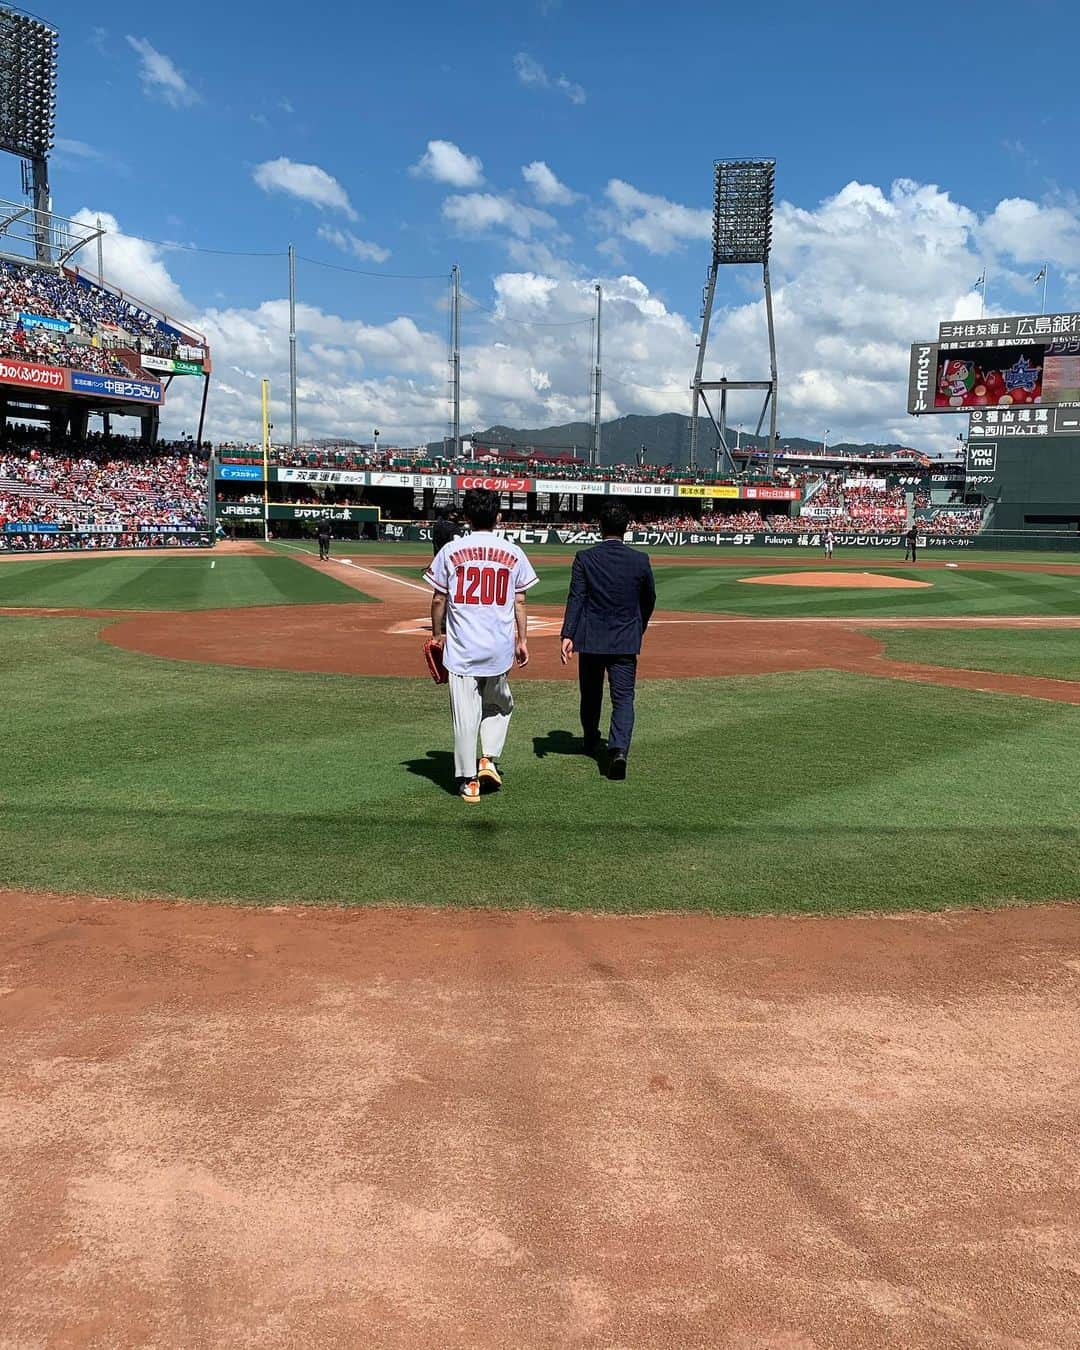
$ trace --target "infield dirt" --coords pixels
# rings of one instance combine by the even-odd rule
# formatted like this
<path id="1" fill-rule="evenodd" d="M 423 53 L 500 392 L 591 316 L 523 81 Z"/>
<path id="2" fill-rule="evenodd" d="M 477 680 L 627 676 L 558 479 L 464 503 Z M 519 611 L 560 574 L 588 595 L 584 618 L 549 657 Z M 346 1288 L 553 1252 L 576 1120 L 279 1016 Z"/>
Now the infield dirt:
<path id="1" fill-rule="evenodd" d="M 130 615 L 101 629 L 101 639 L 115 646 L 160 657 L 226 665 L 372 676 L 416 677 L 425 673 L 419 647 L 429 630 L 430 588 L 382 571 L 380 561 L 322 563 L 303 553 L 297 560 L 375 598 L 380 604 L 280 606 Z M 765 620 L 672 612 L 655 614 L 640 663 L 642 678 L 695 678 L 827 669 L 1080 704 L 1080 682 L 962 670 L 888 660 L 883 654 L 883 642 L 859 629 L 882 626 L 879 620 Z M 563 611 L 549 605 L 530 608 L 532 658 L 526 671 L 515 671 L 515 678 L 565 679 L 576 674 L 559 663 L 557 635 Z M 904 627 L 965 625 L 967 620 L 903 620 Z M 1036 621 L 1045 626 L 1080 627 L 1080 618 L 1067 616 Z M 1030 626 L 1033 621 L 1001 619 L 993 624 Z"/>

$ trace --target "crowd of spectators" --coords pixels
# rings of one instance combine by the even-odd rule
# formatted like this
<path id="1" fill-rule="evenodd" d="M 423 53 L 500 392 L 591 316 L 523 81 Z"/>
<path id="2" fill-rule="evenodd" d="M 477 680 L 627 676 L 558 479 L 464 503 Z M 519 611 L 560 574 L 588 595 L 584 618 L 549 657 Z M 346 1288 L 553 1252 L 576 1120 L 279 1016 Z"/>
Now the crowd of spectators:
<path id="1" fill-rule="evenodd" d="M 821 485 L 809 498 L 813 512 L 811 529 L 823 528 L 827 524 L 836 529 L 882 532 L 901 529 L 906 525 L 908 510 L 906 491 L 898 486 L 889 487 L 885 479 L 857 479 L 837 473 L 825 476 Z M 832 514 L 826 518 L 818 513 L 828 509 Z"/>
<path id="2" fill-rule="evenodd" d="M 205 546 L 205 536 L 190 532 L 172 533 L 162 531 L 152 534 L 128 532 L 89 533 L 85 532 L 47 533 L 0 533 L 0 553 L 46 553 L 80 551 L 96 552 L 120 550 L 154 550 L 170 548 L 196 548 Z"/>
<path id="3" fill-rule="evenodd" d="M 114 532 L 175 530 L 196 531 L 205 528 L 207 517 L 206 466 L 191 455 L 186 443 L 162 444 L 150 448 L 113 438 L 74 447 L 10 436 L 0 447 L 0 533 L 26 532 L 16 527 L 43 526 L 67 530 L 92 529 Z"/>
<path id="4" fill-rule="evenodd" d="M 0 260 L 0 356 L 104 374 L 139 375 L 137 358 L 131 357 L 129 367 L 112 348 L 126 347 L 165 356 L 174 355 L 178 345 L 188 340 L 181 332 L 132 301 L 98 285 L 77 278 L 69 272 Z M 62 321 L 65 329 L 32 323 L 34 317 Z"/>
<path id="5" fill-rule="evenodd" d="M 41 327 L 25 328 L 20 320 L 13 325 L 6 325 L 0 333 L 0 357 L 10 359 L 130 378 L 133 372 L 109 349 L 93 346 L 84 340 L 76 342 L 57 332 Z"/>
<path id="6" fill-rule="evenodd" d="M 571 492 L 573 482 L 602 479 L 613 482 L 638 483 L 669 482 L 689 484 L 750 482 L 776 482 L 799 488 L 809 475 L 782 470 L 770 477 L 766 466 L 753 466 L 737 478 L 724 478 L 710 470 L 651 464 L 601 464 L 595 467 L 573 456 L 523 452 L 511 458 L 475 451 L 469 457 L 456 459 L 430 454 L 425 450 L 326 445 L 328 446 L 269 447 L 268 462 L 273 466 L 339 470 L 405 472 L 419 474 L 474 474 L 511 479 L 524 477 L 566 481 Z M 222 463 L 262 463 L 262 448 L 253 444 L 223 443 L 217 449 Z"/>
<path id="7" fill-rule="evenodd" d="M 933 510 L 918 521 L 919 528 L 931 534 L 957 536 L 978 534 L 982 524 L 982 507 L 975 506 L 963 509 Z"/>

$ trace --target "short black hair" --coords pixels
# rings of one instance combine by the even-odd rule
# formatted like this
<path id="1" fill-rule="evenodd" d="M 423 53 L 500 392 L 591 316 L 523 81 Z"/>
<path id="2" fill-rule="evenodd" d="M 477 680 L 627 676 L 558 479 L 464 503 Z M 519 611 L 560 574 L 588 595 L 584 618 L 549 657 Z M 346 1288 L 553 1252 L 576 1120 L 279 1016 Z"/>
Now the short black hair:
<path id="1" fill-rule="evenodd" d="M 599 522 L 601 534 L 604 538 L 615 537 L 622 539 L 627 531 L 630 521 L 630 512 L 624 505 L 614 502 L 604 505 L 599 514 Z"/>
<path id="2" fill-rule="evenodd" d="M 474 529 L 482 531 L 494 529 L 499 513 L 499 498 L 497 493 L 488 489 L 474 488 L 465 493 L 463 504 L 464 515 Z"/>

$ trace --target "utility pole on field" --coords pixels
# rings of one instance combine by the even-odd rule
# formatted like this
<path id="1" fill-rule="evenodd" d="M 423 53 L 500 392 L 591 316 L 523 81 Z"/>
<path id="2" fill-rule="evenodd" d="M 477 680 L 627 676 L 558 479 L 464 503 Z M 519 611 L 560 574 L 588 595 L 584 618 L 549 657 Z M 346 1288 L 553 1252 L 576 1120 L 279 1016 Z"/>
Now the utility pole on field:
<path id="1" fill-rule="evenodd" d="M 452 268 L 452 340 L 451 363 L 452 391 L 452 452 L 454 460 L 460 459 L 461 451 L 460 422 L 460 309 L 461 303 L 460 268 L 455 263 Z"/>
<path id="2" fill-rule="evenodd" d="M 262 438 L 263 460 L 264 541 L 269 541 L 269 457 L 271 424 L 269 418 L 270 381 L 265 378 L 261 381 L 262 403 Z"/>
<path id="3" fill-rule="evenodd" d="M 595 318 L 596 342 L 594 381 L 594 408 L 593 423 L 592 464 L 593 468 L 598 467 L 601 441 L 601 396 L 602 392 L 601 337 L 602 293 L 601 287 L 598 283 L 595 288 L 596 296 L 596 314 Z"/>
<path id="4" fill-rule="evenodd" d="M 297 444 L 297 356 L 296 311 L 295 247 L 291 242 L 288 247 L 289 275 L 289 346 L 290 368 L 290 449 L 295 451 Z"/>

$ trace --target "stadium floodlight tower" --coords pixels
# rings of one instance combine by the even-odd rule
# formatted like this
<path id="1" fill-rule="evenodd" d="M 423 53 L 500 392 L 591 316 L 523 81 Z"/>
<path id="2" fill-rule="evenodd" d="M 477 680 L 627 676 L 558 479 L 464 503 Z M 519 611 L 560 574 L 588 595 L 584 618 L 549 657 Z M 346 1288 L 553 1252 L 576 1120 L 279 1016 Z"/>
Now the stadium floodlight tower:
<path id="1" fill-rule="evenodd" d="M 743 390 L 764 391 L 765 396 L 756 429 L 759 436 L 767 411 L 769 415 L 769 463 L 772 468 L 776 439 L 778 377 L 769 266 L 773 214 L 775 160 L 717 160 L 714 165 L 713 244 L 712 259 L 704 294 L 701 331 L 693 380 L 690 434 L 690 467 L 697 467 L 699 404 L 704 403 L 717 437 L 717 466 L 733 471 L 735 466 L 727 442 L 728 392 Z M 703 380 L 703 372 L 719 267 L 737 264 L 761 264 L 770 354 L 770 376 L 768 380 Z M 720 390 L 719 416 L 715 415 L 706 393 Z"/>
<path id="2" fill-rule="evenodd" d="M 18 9 L 0 5 L 0 150 L 18 156 L 24 161 L 24 188 L 31 196 L 36 260 L 48 264 L 52 262 L 48 160 L 55 138 L 58 33 L 53 27 Z"/>

